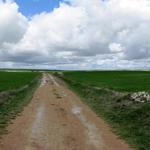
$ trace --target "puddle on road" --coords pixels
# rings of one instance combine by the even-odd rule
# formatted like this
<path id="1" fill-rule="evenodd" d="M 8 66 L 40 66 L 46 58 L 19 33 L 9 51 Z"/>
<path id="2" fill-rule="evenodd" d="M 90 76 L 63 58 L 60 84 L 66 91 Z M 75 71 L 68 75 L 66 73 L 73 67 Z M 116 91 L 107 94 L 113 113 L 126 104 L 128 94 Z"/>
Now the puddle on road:
<path id="1" fill-rule="evenodd" d="M 99 136 L 99 132 L 96 126 L 88 121 L 87 119 L 82 112 L 82 108 L 78 106 L 74 106 L 71 111 L 72 111 L 73 114 L 77 115 L 77 116 L 80 120 L 81 122 L 87 130 L 86 133 L 87 131 L 88 142 L 90 142 L 93 146 L 99 150 L 103 149 L 102 139 L 100 135 Z"/>
<path id="2" fill-rule="evenodd" d="M 43 87 L 48 81 L 48 80 L 47 76 L 44 75 L 41 80 L 40 88 L 41 87 Z"/>
<path id="3" fill-rule="evenodd" d="M 37 133 L 41 131 L 39 129 L 43 128 L 42 127 L 43 122 L 44 118 L 44 115 L 45 109 L 44 105 L 40 105 L 40 106 L 37 111 L 37 113 L 35 119 L 33 123 L 32 130 L 31 132 L 33 133 L 31 133 L 32 135 L 39 134 Z"/>
<path id="4" fill-rule="evenodd" d="M 81 114 L 81 108 L 77 106 L 76 106 L 72 108 L 72 113 L 77 115 Z"/>
<path id="5" fill-rule="evenodd" d="M 59 87 L 59 84 L 57 83 L 52 75 L 49 75 L 50 78 L 54 84 L 55 85 Z"/>
<path id="6" fill-rule="evenodd" d="M 45 106 L 46 105 L 42 104 L 37 108 L 37 112 L 35 116 L 35 120 L 33 122 L 31 127 L 30 134 L 28 141 L 28 143 L 26 147 L 26 150 L 36 150 L 37 145 L 39 147 L 41 147 L 41 149 L 45 148 L 43 149 L 48 150 L 49 144 L 49 139 L 47 137 L 47 133 L 45 127 Z"/>

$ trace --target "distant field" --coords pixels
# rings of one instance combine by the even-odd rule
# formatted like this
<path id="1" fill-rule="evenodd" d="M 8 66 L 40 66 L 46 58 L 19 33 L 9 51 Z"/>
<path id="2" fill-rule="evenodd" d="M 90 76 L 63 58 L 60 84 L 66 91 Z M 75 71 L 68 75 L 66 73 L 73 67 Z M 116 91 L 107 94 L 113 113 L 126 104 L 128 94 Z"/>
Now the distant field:
<path id="1" fill-rule="evenodd" d="M 31 72 L 0 72 L 0 92 L 3 91 L 8 90 L 17 89 L 21 87 L 30 83 L 38 74 L 39 73 Z"/>
<path id="2" fill-rule="evenodd" d="M 65 77 L 68 79 L 70 79 L 80 83 L 87 84 L 93 86 L 108 88 L 120 91 L 126 91 L 130 92 L 139 91 L 150 91 L 150 72 L 146 71 L 99 71 L 91 72 L 74 71 L 70 72 L 64 72 Z"/>

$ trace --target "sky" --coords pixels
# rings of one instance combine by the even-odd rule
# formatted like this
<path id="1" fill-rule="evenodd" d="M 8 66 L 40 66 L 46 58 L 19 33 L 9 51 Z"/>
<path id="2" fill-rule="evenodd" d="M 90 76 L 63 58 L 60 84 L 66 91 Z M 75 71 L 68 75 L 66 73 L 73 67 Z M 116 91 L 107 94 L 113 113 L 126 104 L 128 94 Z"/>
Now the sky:
<path id="1" fill-rule="evenodd" d="M 146 70 L 150 69 L 150 0 L 79 0 L 4 0 L 0 0 L 0 68 L 29 68 L 50 69 L 93 70 L 136 69 L 141 69 Z"/>
<path id="2" fill-rule="evenodd" d="M 60 4 L 61 0 L 15 0 L 15 1 L 19 6 L 19 11 L 24 15 L 28 17 L 32 17 L 34 15 L 41 13 L 45 11 L 45 12 L 49 12 L 54 10 L 54 8 L 58 8 L 59 6 L 59 2 Z"/>

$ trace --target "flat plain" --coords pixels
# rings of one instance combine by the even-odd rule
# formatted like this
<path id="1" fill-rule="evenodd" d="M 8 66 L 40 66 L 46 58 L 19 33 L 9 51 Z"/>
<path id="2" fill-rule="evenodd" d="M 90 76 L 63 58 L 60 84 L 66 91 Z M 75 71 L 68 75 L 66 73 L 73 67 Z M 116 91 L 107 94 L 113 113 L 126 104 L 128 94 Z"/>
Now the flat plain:
<path id="1" fill-rule="evenodd" d="M 77 82 L 89 85 L 94 86 L 100 87 L 107 88 L 119 91 L 126 91 L 130 92 L 139 91 L 150 91 L 150 71 L 71 71 L 67 72 L 64 72 L 65 77 L 68 79 L 73 80 Z"/>
<path id="2" fill-rule="evenodd" d="M 17 89 L 23 87 L 23 86 L 28 84 L 36 77 L 38 73 L 34 72 L 6 72 L 0 71 L 0 92 L 3 91 L 12 90 Z"/>

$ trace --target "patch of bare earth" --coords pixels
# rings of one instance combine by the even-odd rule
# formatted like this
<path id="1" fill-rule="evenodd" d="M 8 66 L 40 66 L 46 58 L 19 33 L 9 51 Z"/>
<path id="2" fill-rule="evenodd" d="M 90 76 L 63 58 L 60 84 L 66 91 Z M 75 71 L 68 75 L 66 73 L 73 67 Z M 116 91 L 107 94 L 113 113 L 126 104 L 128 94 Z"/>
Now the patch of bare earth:
<path id="1" fill-rule="evenodd" d="M 4 135 L 0 143 L 0 149 L 3 150 L 131 150 L 127 144 L 123 141 L 117 138 L 117 136 L 112 133 L 106 123 L 95 115 L 86 105 L 81 102 L 79 97 L 77 96 L 71 91 L 63 84 L 59 83 L 54 77 L 48 74 L 44 74 L 43 79 L 41 84 L 35 93 L 33 98 L 31 102 L 24 110 L 20 116 L 18 116 L 8 128 L 8 134 Z"/>

